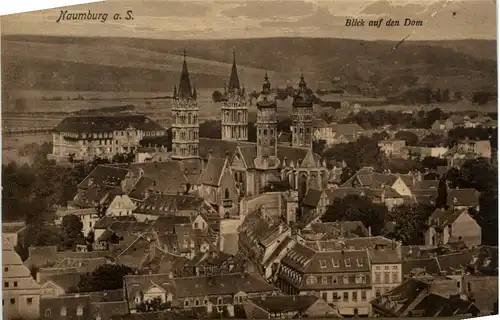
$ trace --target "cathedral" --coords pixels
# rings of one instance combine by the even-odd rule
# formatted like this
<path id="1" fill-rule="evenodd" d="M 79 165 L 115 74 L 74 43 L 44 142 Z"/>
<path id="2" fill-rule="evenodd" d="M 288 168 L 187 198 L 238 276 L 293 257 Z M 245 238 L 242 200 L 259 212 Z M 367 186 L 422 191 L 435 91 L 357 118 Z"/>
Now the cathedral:
<path id="1" fill-rule="evenodd" d="M 327 189 L 332 179 L 332 172 L 326 168 L 326 162 L 312 151 L 313 96 L 301 74 L 298 88 L 293 97 L 292 146 L 278 145 L 278 104 L 275 93 L 271 88 L 271 83 L 266 72 L 260 93 L 256 101 L 257 113 L 256 127 L 257 131 L 257 142 L 248 142 L 248 102 L 245 90 L 240 84 L 234 50 L 233 61 L 228 84 L 224 89 L 224 97 L 221 108 L 221 139 L 199 138 L 199 109 L 195 87 L 191 85 L 185 54 L 178 89 L 174 87 L 172 138 L 172 158 L 181 161 L 198 161 L 201 167 L 198 190 L 201 196 L 220 206 L 222 211 L 227 210 L 227 216 L 235 211 L 239 198 L 258 195 L 270 190 L 270 186 L 277 182 L 287 185 L 289 189 L 297 192 L 300 202 L 310 188 L 319 189 Z M 233 199 L 231 210 L 222 208 L 225 199 Z"/>

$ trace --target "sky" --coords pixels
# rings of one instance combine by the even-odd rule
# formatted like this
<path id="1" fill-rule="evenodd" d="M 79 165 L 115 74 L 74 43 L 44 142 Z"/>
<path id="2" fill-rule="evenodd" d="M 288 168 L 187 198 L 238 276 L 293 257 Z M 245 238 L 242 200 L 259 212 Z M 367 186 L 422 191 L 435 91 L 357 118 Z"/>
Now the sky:
<path id="1" fill-rule="evenodd" d="M 410 35 L 412 40 L 473 39 L 496 39 L 496 0 L 296 0 L 235 1 L 231 0 L 208 1 L 193 1 L 139 0 L 129 1 L 109 0 L 103 3 L 97 3 L 11 15 L 1 17 L 1 35 L 22 34 L 60 36 L 91 36 L 172 39 L 214 39 L 279 37 L 284 36 L 346 38 L 370 40 L 398 40 Z M 97 21 L 62 21 L 55 23 L 62 11 L 77 12 L 109 13 L 108 20 L 104 23 Z M 352 18 L 364 19 L 366 24 L 371 20 L 383 20 L 383 27 L 345 27 L 345 21 Z M 388 19 L 404 21 L 406 18 L 423 21 L 423 27 L 388 27 L 384 25 Z M 132 10 L 134 20 L 112 20 L 113 13 L 121 13 L 124 17 L 127 10 Z"/>

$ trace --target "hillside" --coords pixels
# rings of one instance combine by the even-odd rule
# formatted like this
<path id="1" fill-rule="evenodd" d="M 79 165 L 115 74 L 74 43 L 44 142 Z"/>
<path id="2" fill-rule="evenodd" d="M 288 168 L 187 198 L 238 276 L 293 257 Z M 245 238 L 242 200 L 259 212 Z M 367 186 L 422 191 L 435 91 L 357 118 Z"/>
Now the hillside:
<path id="1" fill-rule="evenodd" d="M 241 68 L 240 76 L 248 89 L 260 88 L 264 69 L 269 70 L 272 84 L 282 86 L 288 81 L 296 82 L 301 68 L 305 74 L 307 82 L 314 88 L 330 86 L 333 79 L 339 78 L 341 83 L 357 84 L 379 94 L 402 91 L 409 86 L 421 86 L 440 87 L 466 92 L 484 89 L 496 91 L 496 45 L 494 41 L 468 40 L 431 42 L 423 41 L 407 41 L 394 50 L 390 49 L 397 43 L 389 41 L 369 41 L 342 39 L 284 38 L 272 38 L 229 40 L 193 40 L 187 41 L 117 38 L 78 38 L 27 36 L 4 36 L 2 40 L 2 79 L 4 92 L 26 89 L 33 90 L 137 92 L 168 92 L 177 82 L 182 59 L 181 53 L 183 48 L 187 48 L 189 66 L 193 80 L 199 88 L 221 88 L 229 76 L 232 47 L 236 48 L 238 64 Z"/>

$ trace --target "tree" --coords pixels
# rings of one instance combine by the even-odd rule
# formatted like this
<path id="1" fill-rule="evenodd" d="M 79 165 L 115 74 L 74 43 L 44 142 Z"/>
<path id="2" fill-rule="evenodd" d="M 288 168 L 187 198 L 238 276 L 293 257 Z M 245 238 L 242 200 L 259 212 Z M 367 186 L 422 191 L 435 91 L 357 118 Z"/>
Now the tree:
<path id="1" fill-rule="evenodd" d="M 312 148 L 313 152 L 319 155 L 322 155 L 324 150 L 325 150 L 326 145 L 326 141 L 324 140 L 314 140 L 312 144 Z"/>
<path id="2" fill-rule="evenodd" d="M 82 232 L 83 224 L 81 220 L 77 216 L 73 215 L 65 215 L 62 220 L 62 234 L 64 239 L 64 243 L 67 248 L 73 248 L 77 243 L 79 241 L 83 240 L 84 236 Z"/>
<path id="3" fill-rule="evenodd" d="M 385 233 L 387 237 L 402 241 L 403 245 L 421 245 L 424 241 L 424 234 L 427 229 L 427 221 L 434 209 L 433 206 L 425 204 L 419 204 L 415 205 L 404 205 L 396 207 L 388 213 L 388 221 L 392 223 L 392 227 L 390 231 Z"/>
<path id="4" fill-rule="evenodd" d="M 218 120 L 207 120 L 209 121 L 202 122 L 199 127 L 199 136 L 204 138 L 219 139 L 221 138 L 221 122 Z"/>
<path id="5" fill-rule="evenodd" d="M 128 266 L 122 265 L 115 265 L 107 264 L 99 267 L 91 273 L 82 276 L 76 288 L 72 288 L 72 292 L 92 292 L 108 290 L 112 290 L 121 289 L 123 286 L 123 279 L 125 275 L 133 274 L 134 270 Z"/>
<path id="6" fill-rule="evenodd" d="M 387 207 L 381 204 L 373 203 L 371 200 L 364 196 L 353 195 L 349 195 L 341 199 L 338 198 L 334 200 L 332 204 L 328 207 L 322 220 L 326 222 L 343 221 L 361 221 L 366 227 L 371 227 L 373 234 L 380 234 L 384 228 L 388 213 Z"/>
<path id="7" fill-rule="evenodd" d="M 136 307 L 137 311 L 142 312 L 157 312 L 164 311 L 170 308 L 171 304 L 172 303 L 164 303 L 160 297 L 156 297 L 151 300 L 147 300 L 141 303 Z"/>
<path id="8" fill-rule="evenodd" d="M 224 100 L 224 96 L 220 91 L 216 90 L 212 93 L 212 101 L 215 102 L 220 102 Z"/>
<path id="9" fill-rule="evenodd" d="M 447 196 L 448 192 L 447 183 L 445 178 L 443 178 L 439 180 L 437 196 L 435 206 L 437 208 L 446 208 L 447 206 Z"/>
<path id="10" fill-rule="evenodd" d="M 422 164 L 423 168 L 434 170 L 437 169 L 438 166 L 445 166 L 448 164 L 447 163 L 446 159 L 443 159 L 435 157 L 424 157 L 426 158 L 422 159 Z"/>
<path id="11" fill-rule="evenodd" d="M 400 131 L 395 134 L 395 139 L 401 140 L 405 140 L 407 146 L 414 146 L 418 144 L 419 139 L 417 135 L 409 131 Z"/>

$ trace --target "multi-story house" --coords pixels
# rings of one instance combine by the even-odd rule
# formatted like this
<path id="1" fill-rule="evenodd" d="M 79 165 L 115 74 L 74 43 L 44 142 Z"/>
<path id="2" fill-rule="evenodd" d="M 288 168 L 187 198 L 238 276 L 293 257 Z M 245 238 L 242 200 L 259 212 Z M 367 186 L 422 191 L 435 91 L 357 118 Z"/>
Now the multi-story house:
<path id="1" fill-rule="evenodd" d="M 311 294 L 321 296 L 323 300 L 333 305 L 341 315 L 371 315 L 371 310 L 369 302 L 372 298 L 372 285 L 370 260 L 367 250 L 329 250 L 319 251 L 298 242 L 294 247 L 290 249 L 282 260 L 278 274 L 278 285 L 284 293 L 306 295 Z"/>
<path id="2" fill-rule="evenodd" d="M 393 289 L 401 284 L 403 279 L 401 257 L 397 249 L 388 247 L 390 248 L 376 248 L 370 251 L 370 255 L 372 266 L 372 275 L 373 291 L 372 296 L 377 297 Z"/>
<path id="3" fill-rule="evenodd" d="M 469 140 L 458 141 L 457 148 L 457 152 L 462 153 L 472 153 L 479 157 L 486 158 L 490 159 L 492 155 L 492 151 L 491 144 L 489 140 L 479 140 L 477 141 Z"/>
<path id="4" fill-rule="evenodd" d="M 403 150 L 406 145 L 406 141 L 404 140 L 381 140 L 383 141 L 379 141 L 378 145 L 380 149 L 380 151 L 384 153 L 386 157 L 401 157 L 403 152 Z"/>
<path id="5" fill-rule="evenodd" d="M 40 286 L 33 278 L 29 269 L 23 264 L 19 255 L 15 252 L 12 244 L 3 236 L 2 247 L 2 262 L 3 268 L 2 277 L 3 287 L 2 291 L 3 317 L 8 320 L 17 318 L 34 319 L 39 318 L 40 290 Z"/>
<path id="6" fill-rule="evenodd" d="M 189 310 L 200 308 L 206 309 L 209 314 L 223 314 L 227 312 L 226 316 L 234 316 L 234 306 L 243 306 L 245 299 L 275 294 L 279 290 L 257 275 L 245 273 L 236 273 L 213 276 L 186 277 L 176 278 L 171 274 L 137 275 L 128 275 L 124 277 L 124 289 L 131 313 L 136 313 L 141 304 L 154 299 L 159 299 L 165 304 Z"/>
<path id="7" fill-rule="evenodd" d="M 107 158 L 111 158 L 116 154 L 132 152 L 138 148 L 143 137 L 150 136 L 163 136 L 167 133 L 164 128 L 149 118 L 141 115 L 122 115 L 118 116 L 96 116 L 74 117 L 67 117 L 56 127 L 53 136 L 53 153 L 49 156 L 58 161 L 68 161 L 71 156 L 75 160 L 91 160 L 95 157 Z"/>
<path id="8" fill-rule="evenodd" d="M 452 242 L 462 241 L 469 247 L 479 246 L 481 243 L 481 228 L 472 216 L 469 214 L 467 209 L 458 209 L 451 207 L 448 209 L 437 209 L 429 218 L 429 227 L 425 234 L 425 244 L 432 246 L 445 245 Z"/>
<path id="9" fill-rule="evenodd" d="M 362 127 L 357 124 L 342 124 L 333 123 L 329 124 L 325 124 L 321 126 L 316 126 L 314 133 L 314 137 L 315 141 L 322 140 L 326 141 L 326 144 L 330 146 L 335 144 L 344 143 L 348 143 L 356 140 L 363 134 L 364 130 Z"/>

